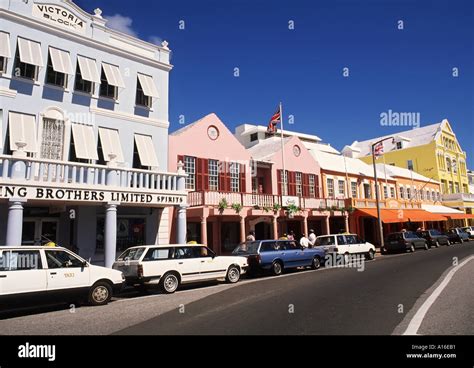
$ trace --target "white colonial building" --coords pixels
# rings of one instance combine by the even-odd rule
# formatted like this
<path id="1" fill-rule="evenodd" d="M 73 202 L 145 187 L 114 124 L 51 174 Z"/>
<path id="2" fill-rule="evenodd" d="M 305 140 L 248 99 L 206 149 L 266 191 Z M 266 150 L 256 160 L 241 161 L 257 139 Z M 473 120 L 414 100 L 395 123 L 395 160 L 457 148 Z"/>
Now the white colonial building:
<path id="1" fill-rule="evenodd" d="M 0 0 L 0 219 L 0 244 L 13 245 L 43 244 L 50 241 L 75 249 L 84 257 L 100 259 L 104 253 L 106 265 L 111 265 L 118 251 L 133 245 L 169 242 L 168 208 L 178 207 L 177 241 L 184 241 L 186 229 L 185 218 L 186 199 L 183 171 L 168 174 L 168 92 L 169 74 L 172 68 L 167 43 L 157 46 L 108 28 L 98 8 L 92 16 L 69 0 L 27 1 Z"/>

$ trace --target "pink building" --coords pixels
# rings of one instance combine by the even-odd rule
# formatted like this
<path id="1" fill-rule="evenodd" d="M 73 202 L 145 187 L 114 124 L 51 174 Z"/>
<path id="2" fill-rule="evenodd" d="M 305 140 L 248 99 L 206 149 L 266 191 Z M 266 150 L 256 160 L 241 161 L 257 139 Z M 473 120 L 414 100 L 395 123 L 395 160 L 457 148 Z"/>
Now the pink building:
<path id="1" fill-rule="evenodd" d="M 311 227 L 318 233 L 326 233 L 330 232 L 329 217 L 335 212 L 328 212 L 330 208 L 344 208 L 344 201 L 321 199 L 321 178 L 319 166 L 297 136 L 284 138 L 284 148 L 286 176 L 286 186 L 283 174 L 282 143 L 279 137 L 270 137 L 247 149 L 238 140 L 215 114 L 210 115 L 171 134 L 169 140 L 169 170 L 177 170 L 179 162 L 183 163 L 187 175 L 186 184 L 189 208 L 187 212 L 187 240 L 207 244 L 219 254 L 231 252 L 237 244 L 245 240 L 249 231 L 255 231 L 257 239 L 272 239 L 294 230 L 296 235 L 306 233 Z M 176 213 L 172 218 L 171 234 L 173 234 Z"/>

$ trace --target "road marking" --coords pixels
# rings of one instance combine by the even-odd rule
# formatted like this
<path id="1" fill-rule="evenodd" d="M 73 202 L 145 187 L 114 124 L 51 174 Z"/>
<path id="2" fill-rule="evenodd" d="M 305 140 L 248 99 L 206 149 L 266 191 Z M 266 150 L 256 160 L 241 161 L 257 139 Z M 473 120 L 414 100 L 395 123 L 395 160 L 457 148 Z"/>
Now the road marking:
<path id="1" fill-rule="evenodd" d="M 448 273 L 444 279 L 440 284 L 426 300 L 418 310 L 410 321 L 408 326 L 406 330 L 402 335 L 417 335 L 419 329 L 427 313 L 439 296 L 449 283 L 458 270 L 459 270 L 466 264 L 472 260 L 474 260 L 474 256 L 470 256 L 460 264 L 456 266 Z"/>

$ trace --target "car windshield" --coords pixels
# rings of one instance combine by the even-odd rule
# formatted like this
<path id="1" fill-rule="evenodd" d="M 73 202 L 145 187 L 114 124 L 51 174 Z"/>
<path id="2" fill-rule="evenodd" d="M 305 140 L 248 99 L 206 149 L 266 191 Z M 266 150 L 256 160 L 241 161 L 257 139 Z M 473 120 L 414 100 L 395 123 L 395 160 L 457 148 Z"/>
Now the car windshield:
<path id="1" fill-rule="evenodd" d="M 388 240 L 391 241 L 396 241 L 401 240 L 403 239 L 403 235 L 400 233 L 393 233 L 395 234 L 391 234 L 388 236 Z"/>
<path id="2" fill-rule="evenodd" d="M 244 242 L 246 243 L 241 243 L 233 252 L 233 254 L 257 254 L 260 243 L 258 242 Z"/>
<path id="3" fill-rule="evenodd" d="M 145 248 L 132 248 L 127 250 L 119 256 L 118 260 L 128 260 L 132 261 L 139 260 L 142 255 L 144 252 Z"/>

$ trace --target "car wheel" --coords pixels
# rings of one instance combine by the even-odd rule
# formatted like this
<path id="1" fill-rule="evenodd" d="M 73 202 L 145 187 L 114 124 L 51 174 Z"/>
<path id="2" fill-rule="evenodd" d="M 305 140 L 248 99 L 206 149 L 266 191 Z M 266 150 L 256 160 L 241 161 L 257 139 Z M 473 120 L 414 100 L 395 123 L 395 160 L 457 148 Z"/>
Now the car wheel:
<path id="1" fill-rule="evenodd" d="M 413 253 L 415 252 L 415 246 L 412 244 L 411 243 L 409 250 L 412 254 Z"/>
<path id="2" fill-rule="evenodd" d="M 104 281 L 100 281 L 95 284 L 90 288 L 89 292 L 88 301 L 90 305 L 96 306 L 100 306 L 108 304 L 112 297 L 112 288 L 109 283 Z"/>
<path id="3" fill-rule="evenodd" d="M 367 254 L 367 259 L 370 260 L 374 260 L 375 258 L 375 254 L 374 250 L 371 249 Z"/>
<path id="4" fill-rule="evenodd" d="M 319 257 L 317 256 L 315 256 L 312 261 L 311 268 L 314 270 L 316 270 L 320 268 L 321 266 L 321 262 Z"/>
<path id="5" fill-rule="evenodd" d="M 280 276 L 283 272 L 283 267 L 281 262 L 279 261 L 277 261 L 273 263 L 272 266 L 271 271 L 272 269 L 272 274 L 275 276 Z"/>
<path id="6" fill-rule="evenodd" d="M 240 269 L 236 266 L 230 266 L 227 273 L 226 280 L 228 283 L 232 284 L 237 283 L 240 279 L 240 274 L 241 276 Z"/>
<path id="7" fill-rule="evenodd" d="M 171 294 L 175 293 L 178 288 L 180 284 L 179 278 L 177 274 L 171 272 L 164 275 L 160 281 L 160 286 L 162 291 L 167 294 Z"/>

